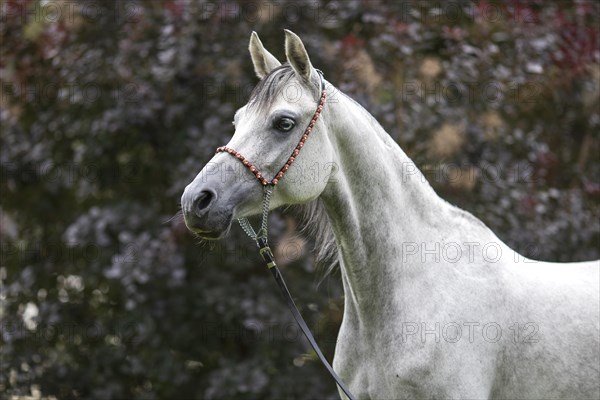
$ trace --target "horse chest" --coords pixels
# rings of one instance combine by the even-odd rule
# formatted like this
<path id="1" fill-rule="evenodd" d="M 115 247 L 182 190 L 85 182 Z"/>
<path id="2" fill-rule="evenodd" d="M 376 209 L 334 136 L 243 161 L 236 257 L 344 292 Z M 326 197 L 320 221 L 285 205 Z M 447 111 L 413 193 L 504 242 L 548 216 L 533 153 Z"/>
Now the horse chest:
<path id="1" fill-rule="evenodd" d="M 431 388 L 439 386 L 430 382 L 433 375 L 433 355 L 426 351 L 405 348 L 400 342 L 400 336 L 395 334 L 393 328 L 379 329 L 360 328 L 349 324 L 343 324 L 339 333 L 334 362 L 334 368 L 352 388 L 358 398 L 418 398 L 432 393 Z M 441 393 L 438 387 L 433 393 Z M 427 384 L 422 378 L 428 378 Z"/>

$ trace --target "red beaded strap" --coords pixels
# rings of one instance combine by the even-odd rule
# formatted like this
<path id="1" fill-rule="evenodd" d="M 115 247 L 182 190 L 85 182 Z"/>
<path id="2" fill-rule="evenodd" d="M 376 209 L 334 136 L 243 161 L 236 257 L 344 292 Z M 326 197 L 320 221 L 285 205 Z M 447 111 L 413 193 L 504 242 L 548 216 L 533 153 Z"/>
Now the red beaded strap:
<path id="1" fill-rule="evenodd" d="M 255 166 L 240 153 L 226 146 L 223 146 L 216 149 L 216 153 L 222 152 L 226 152 L 234 156 L 242 162 L 255 176 L 262 184 L 266 186 L 269 182 L 267 180 L 260 172 L 256 166 Z"/>
<path id="2" fill-rule="evenodd" d="M 285 164 L 270 182 L 263 175 L 254 164 L 245 158 L 242 154 L 235 150 L 226 146 L 223 146 L 216 149 L 216 153 L 222 152 L 226 152 L 234 156 L 244 164 L 255 176 L 264 187 L 269 184 L 276 185 L 288 170 L 300 152 L 318 119 L 323 109 L 326 97 L 326 90 L 322 90 L 319 104 L 311 121 L 300 140 Z"/>

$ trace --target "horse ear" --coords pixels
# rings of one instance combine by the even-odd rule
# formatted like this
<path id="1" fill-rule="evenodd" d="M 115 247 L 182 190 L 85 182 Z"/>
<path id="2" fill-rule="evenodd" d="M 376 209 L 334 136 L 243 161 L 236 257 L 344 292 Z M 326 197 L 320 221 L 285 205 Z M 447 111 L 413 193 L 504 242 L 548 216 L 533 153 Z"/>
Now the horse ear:
<path id="1" fill-rule="evenodd" d="M 269 52 L 265 49 L 256 32 L 253 31 L 250 38 L 249 49 L 251 57 L 257 77 L 261 79 L 270 73 L 274 69 L 282 64 Z"/>
<path id="2" fill-rule="evenodd" d="M 300 38 L 294 33 L 286 29 L 285 30 L 285 51 L 287 59 L 290 64 L 298 75 L 307 81 L 310 81 L 313 68 L 305 48 Z"/>

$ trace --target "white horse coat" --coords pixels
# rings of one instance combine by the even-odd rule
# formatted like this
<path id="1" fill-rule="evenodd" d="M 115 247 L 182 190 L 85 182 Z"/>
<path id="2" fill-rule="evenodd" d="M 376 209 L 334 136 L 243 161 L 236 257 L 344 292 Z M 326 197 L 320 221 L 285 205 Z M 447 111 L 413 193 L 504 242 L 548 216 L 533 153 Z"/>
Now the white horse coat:
<path id="1" fill-rule="evenodd" d="M 286 204 L 302 203 L 320 198 L 324 205 L 336 239 L 345 296 L 345 306 L 333 366 L 357 398 L 384 399 L 600 399 L 600 276 L 600 261 L 561 264 L 531 261 L 512 250 L 478 219 L 440 199 L 405 153 L 361 106 L 327 84 L 327 91 L 337 94 L 326 102 L 321 118 L 289 173 L 295 178 L 285 177 L 275 189 L 271 208 Z M 286 30 L 286 55 L 290 66 L 282 66 L 262 45 L 254 32 L 250 44 L 252 61 L 263 86 L 254 101 L 263 105 L 250 103 L 236 113 L 236 132 L 229 144 L 267 172 L 276 173 L 297 141 L 317 104 L 316 73 L 298 36 Z M 239 161 L 227 154 L 218 154 L 184 191 L 181 203 L 188 227 L 201 236 L 214 239 L 225 235 L 233 219 L 260 213 L 261 188 L 249 172 L 238 168 Z M 284 115 L 297 122 L 297 129 L 284 134 L 273 129 L 273 119 Z M 283 86 L 297 89 L 301 95 L 293 102 L 283 94 Z M 326 176 L 303 173 L 316 165 Z M 222 172 L 236 170 L 240 174 L 215 174 L 215 165 Z"/>

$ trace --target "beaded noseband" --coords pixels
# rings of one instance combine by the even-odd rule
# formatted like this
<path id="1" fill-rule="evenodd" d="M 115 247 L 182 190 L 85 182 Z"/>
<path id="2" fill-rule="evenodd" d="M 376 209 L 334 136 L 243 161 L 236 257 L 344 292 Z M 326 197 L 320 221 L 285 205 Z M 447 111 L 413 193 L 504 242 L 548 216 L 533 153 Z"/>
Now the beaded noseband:
<path id="1" fill-rule="evenodd" d="M 244 164 L 255 176 L 258 181 L 264 186 L 270 185 L 275 186 L 288 170 L 293 163 L 303 147 L 319 117 L 323 109 L 326 97 L 326 92 L 324 83 L 321 72 L 317 70 L 319 74 L 320 80 L 321 95 L 319 103 L 311 121 L 305 131 L 292 153 L 283 167 L 279 171 L 271 181 L 268 181 L 265 177 L 253 163 L 247 159 L 239 152 L 226 146 L 223 146 L 216 149 L 216 153 L 222 152 L 226 152 L 234 156 Z"/>

